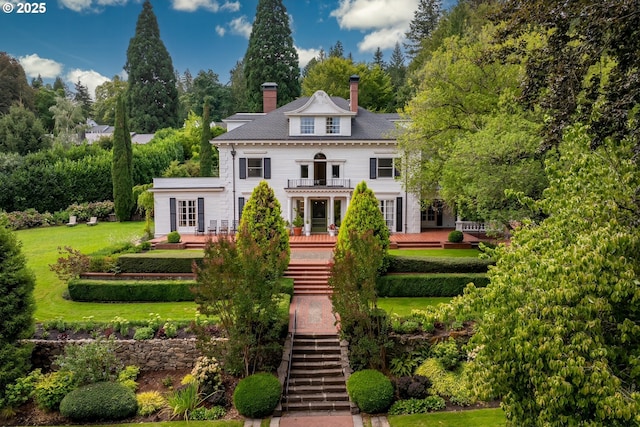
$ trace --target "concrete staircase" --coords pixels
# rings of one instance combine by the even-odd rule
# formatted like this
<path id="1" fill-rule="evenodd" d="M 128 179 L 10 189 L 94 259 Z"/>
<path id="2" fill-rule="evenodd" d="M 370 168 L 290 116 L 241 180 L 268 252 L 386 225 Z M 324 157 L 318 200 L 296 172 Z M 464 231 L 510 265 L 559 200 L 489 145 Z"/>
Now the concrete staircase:
<path id="1" fill-rule="evenodd" d="M 291 260 L 288 268 L 284 276 L 294 279 L 294 295 L 327 295 L 331 294 L 331 290 L 328 285 L 328 280 L 330 276 L 330 266 L 328 262 L 324 261 L 300 260 Z"/>
<path id="2" fill-rule="evenodd" d="M 294 337 L 292 349 L 291 366 L 286 395 L 282 405 L 282 410 L 289 412 L 340 412 L 351 413 L 352 408 L 346 389 L 344 370 L 345 360 L 338 336 L 321 334 L 299 334 Z"/>

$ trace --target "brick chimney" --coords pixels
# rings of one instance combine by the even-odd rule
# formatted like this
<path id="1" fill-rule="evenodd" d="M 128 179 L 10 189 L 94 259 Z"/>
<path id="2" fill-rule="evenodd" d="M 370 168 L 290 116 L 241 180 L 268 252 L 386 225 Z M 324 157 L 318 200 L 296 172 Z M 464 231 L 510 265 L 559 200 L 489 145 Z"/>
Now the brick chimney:
<path id="1" fill-rule="evenodd" d="M 352 75 L 350 78 L 350 111 L 356 113 L 358 112 L 358 97 L 359 83 L 360 77 L 357 75 Z"/>
<path id="2" fill-rule="evenodd" d="M 269 113 L 277 108 L 277 83 L 271 82 L 267 82 L 260 85 L 263 92 L 263 113 Z"/>

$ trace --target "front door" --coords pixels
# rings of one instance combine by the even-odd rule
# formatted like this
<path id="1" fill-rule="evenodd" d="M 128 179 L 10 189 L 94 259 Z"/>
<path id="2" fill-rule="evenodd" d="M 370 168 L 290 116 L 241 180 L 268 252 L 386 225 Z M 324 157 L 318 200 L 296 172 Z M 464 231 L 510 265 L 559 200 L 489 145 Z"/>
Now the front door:
<path id="1" fill-rule="evenodd" d="M 317 199 L 311 201 L 312 214 L 311 225 L 311 232 L 318 233 L 327 233 L 327 199 Z"/>

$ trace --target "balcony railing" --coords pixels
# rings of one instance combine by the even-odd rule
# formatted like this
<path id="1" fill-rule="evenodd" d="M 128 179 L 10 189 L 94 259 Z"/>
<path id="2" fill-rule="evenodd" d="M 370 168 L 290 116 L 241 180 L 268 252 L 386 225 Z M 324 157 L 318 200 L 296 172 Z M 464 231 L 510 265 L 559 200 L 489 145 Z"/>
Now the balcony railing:
<path id="1" fill-rule="evenodd" d="M 292 179 L 288 180 L 288 188 L 319 188 L 317 187 L 326 188 L 351 188 L 350 179 L 344 179 L 333 178 L 329 179 Z"/>
<path id="2" fill-rule="evenodd" d="M 473 233 L 486 233 L 486 226 L 484 222 L 464 221 L 456 221 L 456 230 L 464 232 Z"/>

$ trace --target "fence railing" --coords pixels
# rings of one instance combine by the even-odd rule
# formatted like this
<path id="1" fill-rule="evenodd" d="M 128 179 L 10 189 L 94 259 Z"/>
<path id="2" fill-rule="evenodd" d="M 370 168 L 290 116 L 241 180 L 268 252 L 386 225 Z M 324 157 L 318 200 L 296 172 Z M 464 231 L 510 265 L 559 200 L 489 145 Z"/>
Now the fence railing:
<path id="1" fill-rule="evenodd" d="M 310 188 L 319 187 L 342 188 L 351 188 L 350 179 L 330 178 L 332 179 L 292 179 L 288 180 L 288 188 Z"/>
<path id="2" fill-rule="evenodd" d="M 486 226 L 484 222 L 464 221 L 456 221 L 456 230 L 464 232 L 474 233 L 472 232 L 481 233 L 486 232 Z"/>

